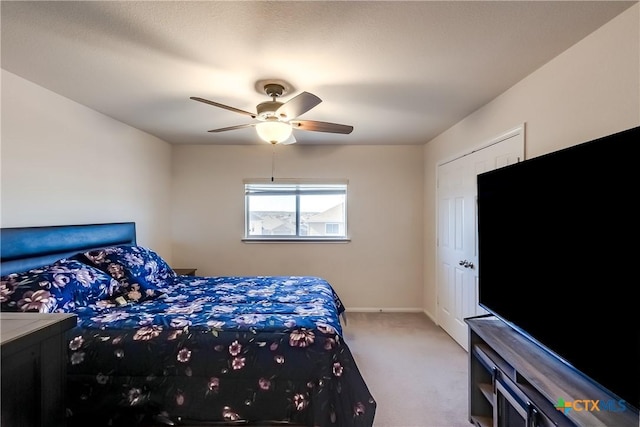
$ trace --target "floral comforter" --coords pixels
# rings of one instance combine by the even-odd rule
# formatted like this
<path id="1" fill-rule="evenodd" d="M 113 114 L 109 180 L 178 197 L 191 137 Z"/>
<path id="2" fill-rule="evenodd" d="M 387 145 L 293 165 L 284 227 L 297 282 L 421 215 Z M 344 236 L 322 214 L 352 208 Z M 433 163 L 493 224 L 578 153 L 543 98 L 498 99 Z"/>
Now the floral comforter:
<path id="1" fill-rule="evenodd" d="M 105 300 L 76 309 L 79 325 L 68 333 L 68 404 L 71 420 L 103 420 L 108 425 L 129 425 L 147 420 L 177 424 L 202 421 L 263 423 L 274 422 L 313 426 L 373 426 L 376 405 L 342 336 L 339 318 L 344 309 L 338 296 L 325 280 L 315 277 L 206 277 L 176 276 L 162 290 L 164 296 L 144 302 L 120 306 Z"/>

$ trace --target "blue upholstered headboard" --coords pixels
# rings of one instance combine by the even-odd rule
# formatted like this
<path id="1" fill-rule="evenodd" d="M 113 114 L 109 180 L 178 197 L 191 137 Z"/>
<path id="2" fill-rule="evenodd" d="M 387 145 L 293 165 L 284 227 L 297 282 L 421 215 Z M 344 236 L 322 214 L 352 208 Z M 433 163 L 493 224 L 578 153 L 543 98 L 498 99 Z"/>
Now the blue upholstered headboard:
<path id="1" fill-rule="evenodd" d="M 136 244 L 135 222 L 117 223 L 46 226 L 6 228 L 0 229 L 0 275 L 3 276 L 11 273 L 24 271 L 49 264 L 66 257 L 74 255 L 80 252 L 103 247 L 124 244 Z"/>

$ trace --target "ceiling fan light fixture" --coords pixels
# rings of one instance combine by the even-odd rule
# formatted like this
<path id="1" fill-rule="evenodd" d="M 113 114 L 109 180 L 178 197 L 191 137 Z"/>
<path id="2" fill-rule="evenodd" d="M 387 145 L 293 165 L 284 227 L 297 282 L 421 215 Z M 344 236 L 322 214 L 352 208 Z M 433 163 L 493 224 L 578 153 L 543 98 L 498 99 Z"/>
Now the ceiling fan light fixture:
<path id="1" fill-rule="evenodd" d="M 292 128 L 290 124 L 278 121 L 265 121 L 259 123 L 255 126 L 258 136 L 263 140 L 272 144 L 282 143 L 290 137 L 292 133 Z"/>
<path id="2" fill-rule="evenodd" d="M 256 113 L 247 111 L 198 97 L 189 97 L 193 100 L 244 115 L 249 116 L 257 122 L 214 129 L 207 131 L 215 133 L 250 127 L 255 127 L 258 135 L 261 139 L 273 145 L 278 144 L 289 145 L 297 142 L 293 135 L 293 128 L 305 131 L 310 131 L 343 134 L 348 134 L 352 132 L 353 126 L 321 121 L 307 120 L 299 120 L 298 117 L 304 114 L 322 102 L 319 97 L 308 92 L 302 92 L 285 102 L 281 102 L 277 100 L 284 94 L 291 91 L 291 86 L 281 80 L 262 80 L 256 83 L 256 88 L 259 92 L 263 91 L 273 99 L 261 103 L 256 106 Z"/>

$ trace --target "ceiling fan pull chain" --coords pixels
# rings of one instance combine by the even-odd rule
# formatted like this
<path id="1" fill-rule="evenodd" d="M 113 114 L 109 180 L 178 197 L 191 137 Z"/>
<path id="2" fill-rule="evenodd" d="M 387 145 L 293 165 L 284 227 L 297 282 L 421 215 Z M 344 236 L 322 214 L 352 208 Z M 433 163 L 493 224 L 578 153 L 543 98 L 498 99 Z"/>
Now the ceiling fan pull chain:
<path id="1" fill-rule="evenodd" d="M 277 144 L 272 144 L 272 167 L 271 178 L 271 182 L 275 181 L 274 180 L 275 159 L 275 145 Z"/>

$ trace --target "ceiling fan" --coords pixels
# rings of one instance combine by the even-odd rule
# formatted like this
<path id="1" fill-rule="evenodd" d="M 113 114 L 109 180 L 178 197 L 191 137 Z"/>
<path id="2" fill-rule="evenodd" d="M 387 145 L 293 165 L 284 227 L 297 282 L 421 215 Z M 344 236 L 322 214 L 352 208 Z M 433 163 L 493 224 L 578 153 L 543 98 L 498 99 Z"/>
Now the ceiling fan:
<path id="1" fill-rule="evenodd" d="M 255 127 L 258 134 L 263 140 L 272 144 L 291 144 L 297 142 L 292 133 L 292 129 L 343 134 L 348 134 L 352 132 L 353 126 L 328 122 L 307 120 L 301 120 L 297 118 L 318 105 L 322 100 L 318 97 L 308 92 L 303 92 L 285 102 L 275 100 L 285 94 L 285 85 L 278 82 L 266 82 L 263 86 L 264 92 L 273 99 L 256 105 L 256 113 L 250 112 L 198 97 L 190 97 L 190 99 L 238 113 L 249 116 L 257 121 L 252 123 L 220 128 L 207 131 L 215 133 L 251 127 Z"/>

